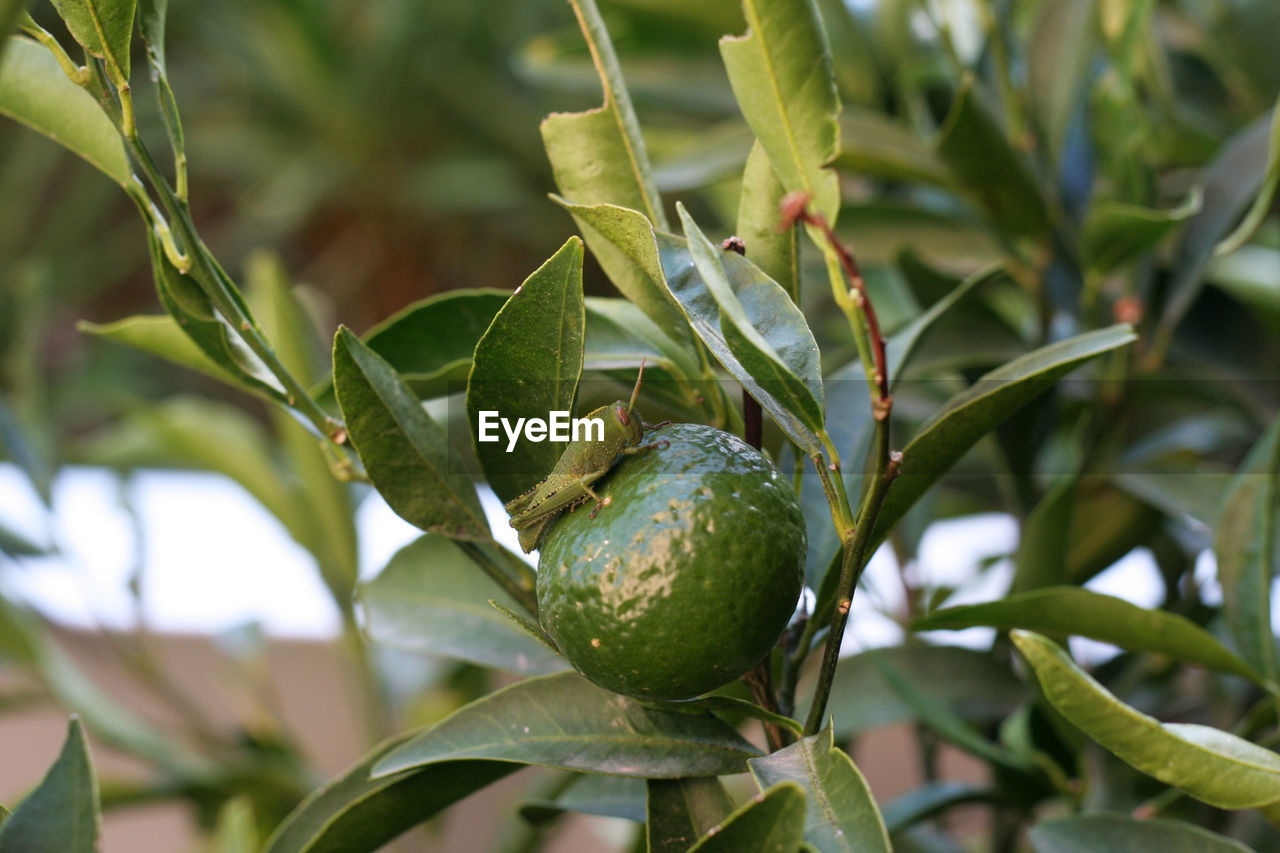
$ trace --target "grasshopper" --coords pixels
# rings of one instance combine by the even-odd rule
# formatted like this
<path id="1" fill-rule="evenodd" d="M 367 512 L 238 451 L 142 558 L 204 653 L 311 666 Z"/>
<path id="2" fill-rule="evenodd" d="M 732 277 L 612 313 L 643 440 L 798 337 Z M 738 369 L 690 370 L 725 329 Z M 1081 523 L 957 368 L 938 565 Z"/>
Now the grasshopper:
<path id="1" fill-rule="evenodd" d="M 519 544 L 526 554 L 537 548 L 547 530 L 566 511 L 572 511 L 589 500 L 596 501 L 590 517 L 610 503 L 611 498 L 600 498 L 591 485 L 606 474 L 623 457 L 649 449 L 670 446 L 666 440 L 641 445 L 644 431 L 658 429 L 670 422 L 646 425 L 634 408 L 643 375 L 643 360 L 629 402 L 618 401 L 592 411 L 587 418 L 600 418 L 605 423 L 603 441 L 574 441 L 568 445 L 548 476 L 524 493 L 506 504 L 511 526 L 519 532 Z"/>

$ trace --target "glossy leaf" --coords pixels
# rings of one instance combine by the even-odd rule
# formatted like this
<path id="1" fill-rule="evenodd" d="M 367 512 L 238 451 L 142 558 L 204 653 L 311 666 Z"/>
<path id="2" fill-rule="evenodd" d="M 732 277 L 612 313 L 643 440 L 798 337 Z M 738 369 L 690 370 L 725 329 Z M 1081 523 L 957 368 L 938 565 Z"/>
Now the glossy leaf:
<path id="1" fill-rule="evenodd" d="M 1280 188 L 1280 100 L 1271 112 L 1270 140 L 1268 148 L 1266 168 L 1259 191 L 1245 216 L 1231 233 L 1221 240 L 1215 248 L 1215 255 L 1220 256 L 1230 254 L 1240 248 L 1252 238 L 1271 211 Z"/>
<path id="2" fill-rule="evenodd" d="M 583 370 L 603 372 L 627 385 L 633 384 L 643 362 L 645 372 L 641 397 L 657 400 L 679 412 L 688 412 L 693 420 L 713 417 L 714 410 L 708 397 L 720 393 L 718 387 L 700 378 L 702 369 L 692 351 L 676 343 L 660 329 L 636 306 L 625 299 L 606 297 L 587 297 Z"/>
<path id="3" fill-rule="evenodd" d="M 520 804 L 519 813 L 523 819 L 536 825 L 553 820 L 566 812 L 618 818 L 640 823 L 645 822 L 646 781 L 638 778 L 579 775 L 555 800 L 527 799 Z"/>
<path id="4" fill-rule="evenodd" d="M 0 60 L 0 112 L 54 140 L 95 166 L 123 188 L 132 182 L 132 170 L 120 135 L 90 94 L 67 78 L 57 61 L 43 46 L 23 37 L 10 37 Z"/>
<path id="5" fill-rule="evenodd" d="M 842 738 L 852 737 L 878 727 L 916 719 L 916 711 L 885 681 L 879 668 L 874 665 L 873 654 L 879 654 L 899 669 L 911 673 L 919 690 L 932 703 L 944 705 L 964 720 L 985 725 L 1004 719 L 1025 697 L 1025 688 L 1006 665 L 999 662 L 989 653 L 956 647 L 916 643 L 851 656 L 840 660 L 828 707 L 838 736 Z"/>
<path id="6" fill-rule="evenodd" d="M 236 384 L 235 378 L 206 355 L 183 331 L 172 317 L 167 315 L 136 315 L 109 323 L 101 324 L 84 321 L 77 322 L 78 331 L 138 349 L 229 384 Z"/>
<path id="7" fill-rule="evenodd" d="M 468 380 L 466 406 L 477 456 L 489 483 L 500 499 L 507 503 L 539 482 L 550 472 L 568 445 L 550 441 L 533 442 L 522 436 L 511 450 L 502 430 L 497 429 L 498 441 L 482 442 L 477 428 L 481 411 L 491 411 L 514 423 L 519 418 L 548 418 L 551 411 L 572 411 L 582 369 L 585 326 L 582 280 L 583 244 L 574 236 L 513 292 L 476 346 L 473 366 Z"/>
<path id="8" fill-rule="evenodd" d="M 443 537 L 427 534 L 399 550 L 375 579 L 362 585 L 358 596 L 364 631 L 372 642 L 415 651 L 442 655 L 519 674 L 543 674 L 567 669 L 565 661 L 524 632 L 488 602 L 493 598 L 513 609 L 516 605 L 485 576 L 458 545 Z"/>
<path id="9" fill-rule="evenodd" d="M 748 30 L 743 36 L 726 36 L 720 40 L 720 51 L 740 110 L 768 156 L 779 181 L 787 191 L 811 193 L 813 208 L 833 223 L 838 212 L 839 188 L 836 173 L 826 167 L 839 152 L 839 106 L 829 49 L 814 0 L 780 0 L 776 2 L 742 0 Z"/>
<path id="10" fill-rule="evenodd" d="M 799 304 L 799 274 L 796 229 L 790 228 L 780 231 L 778 227 L 780 218 L 779 205 L 785 193 L 785 188 L 778 179 L 769 158 L 760 142 L 756 140 L 747 159 L 742 181 L 737 216 L 736 235 L 743 240 L 747 257 L 768 276 L 781 285 L 795 303 Z"/>
<path id="11" fill-rule="evenodd" d="M 448 762 L 371 779 L 370 770 L 377 762 L 413 736 L 402 735 L 382 743 L 348 770 L 313 792 L 277 827 L 263 849 L 263 853 L 372 853 L 396 837 L 472 793 L 519 769 L 519 765 L 490 761 L 470 761 Z"/>
<path id="12" fill-rule="evenodd" d="M 599 230 L 651 277 L 672 294 L 699 336 L 729 373 L 745 386 L 795 442 L 812 454 L 821 448 L 806 426 L 759 384 L 735 356 L 721 330 L 719 306 L 697 270 L 685 239 L 654 231 L 641 214 L 609 205 L 583 207 L 560 202 Z M 718 258 L 725 270 L 730 289 L 743 308 L 747 322 L 762 333 L 764 340 L 789 363 L 806 364 L 816 358 L 816 345 L 813 353 L 806 353 L 805 334 L 812 338 L 803 316 L 782 289 L 747 260 L 727 250 Z M 799 367 L 800 372 L 810 375 L 810 367 Z"/>
<path id="13" fill-rule="evenodd" d="M 391 364 L 413 391 L 422 399 L 441 396 L 458 391 L 470 373 L 473 355 L 477 344 L 509 297 L 509 292 L 496 289 L 459 289 L 437 294 L 409 305 L 370 329 L 364 336 L 367 346 Z"/>
<path id="14" fill-rule="evenodd" d="M 792 417 L 815 435 L 824 429 L 824 403 L 820 358 L 817 345 L 804 317 L 785 290 L 735 253 L 712 246 L 681 204 L 677 203 L 689 250 L 703 288 L 714 302 L 724 342 L 743 370 Z M 699 319 L 690 318 L 703 340 L 714 353 L 721 342 L 702 335 L 701 327 L 712 325 L 711 310 L 703 310 Z M 682 292 L 672 291 L 688 312 L 700 294 L 691 295 L 688 288 Z M 693 276 L 686 276 L 686 284 L 696 281 Z"/>
<path id="15" fill-rule="evenodd" d="M 927 424 L 922 427 L 904 450 L 901 471 L 890 489 L 877 521 L 873 542 L 878 544 L 918 498 L 975 444 L 1014 412 L 1046 390 L 1060 378 L 1096 356 L 1131 343 L 1137 338 L 1128 325 L 1116 325 L 1045 346 L 984 375 L 973 386 L 955 397 Z"/>
<path id="16" fill-rule="evenodd" d="M 371 480 L 396 513 L 427 532 L 437 532 L 452 538 L 485 541 L 491 537 L 479 499 L 456 452 L 449 445 L 444 430 L 429 417 L 408 387 L 382 358 L 371 351 L 348 328 L 339 328 L 334 345 L 334 372 L 336 393 L 350 438 Z"/>
<path id="17" fill-rule="evenodd" d="M 1117 814 L 1086 814 L 1043 821 L 1030 828 L 1029 836 L 1034 853 L 1126 853 L 1137 850 L 1158 850 L 1162 853 L 1247 853 L 1249 847 L 1187 822 L 1160 818 L 1140 820 Z"/>
<path id="18" fill-rule="evenodd" d="M 594 0 L 574 0 L 573 4 L 604 91 L 604 105 L 582 113 L 554 113 L 544 120 L 540 130 L 558 189 L 563 196 L 580 205 L 613 204 L 640 212 L 659 229 L 668 229 L 665 214 L 652 177 L 652 169 L 614 50 Z M 683 336 L 680 316 L 664 290 L 658 286 L 590 225 L 574 216 L 585 241 L 619 291 L 643 310 L 658 326 L 673 335 Z"/>
<path id="19" fill-rule="evenodd" d="M 130 74 L 130 44 L 137 0 L 51 0 L 74 38 L 92 55 L 104 61 L 109 71 L 117 74 L 119 82 L 127 81 Z"/>
<path id="20" fill-rule="evenodd" d="M 981 209 L 1001 228 L 1009 233 L 1030 238 L 1041 238 L 1047 233 L 1049 225 L 1046 205 L 1037 183 L 1024 157 L 1013 149 L 991 113 L 991 109 L 978 94 L 974 81 L 971 76 L 961 84 L 936 143 L 937 153 Z"/>
<path id="21" fill-rule="evenodd" d="M 1223 592 L 1223 604 L 1232 636 L 1243 657 L 1269 678 L 1277 677 L 1276 639 L 1272 630 L 1271 599 L 1272 582 L 1276 572 L 1276 517 L 1280 507 L 1280 419 L 1277 419 L 1251 452 L 1233 481 L 1218 522 L 1215 537 L 1218 576 Z"/>
<path id="22" fill-rule="evenodd" d="M 762 758 L 753 759 L 749 762 L 753 774 L 763 788 L 791 782 L 801 786 L 805 796 L 804 840 L 822 853 L 864 853 L 889 852 L 891 848 L 883 820 L 864 778 L 848 755 L 834 746 L 834 734 L 829 726 L 822 731 Z"/>
<path id="23" fill-rule="evenodd" d="M 1066 719 L 1099 744 L 1136 769 L 1209 804 L 1228 809 L 1252 808 L 1280 801 L 1280 755 L 1228 733 L 1204 726 L 1191 724 L 1163 724 L 1123 703 L 1083 671 L 1052 641 L 1027 631 L 1014 631 L 1010 637 L 1031 666 L 1047 699 Z"/>
<path id="24" fill-rule="evenodd" d="M 1180 615 L 1161 610 L 1148 610 L 1118 598 L 1077 587 L 1059 586 L 1017 594 L 989 603 L 961 606 L 937 611 L 913 623 L 914 630 L 956 630 L 976 626 L 994 627 L 1003 630 L 1024 629 L 1054 636 L 1083 636 L 1134 651 L 1165 655 L 1177 660 L 1256 680 L 1260 677 L 1253 668 L 1223 646 L 1207 631 Z"/>
<path id="25" fill-rule="evenodd" d="M 470 703 L 385 756 L 372 769 L 376 777 L 412 768 L 460 759 L 483 759 L 549 766 L 575 771 L 652 778 L 719 775 L 744 771 L 747 759 L 760 753 L 727 725 L 712 715 L 678 713 L 651 709 L 639 702 L 596 687 L 574 672 L 530 678 Z"/>
<path id="26" fill-rule="evenodd" d="M 800 786 L 790 781 L 782 782 L 759 795 L 734 812 L 719 826 L 712 829 L 687 850 L 691 853 L 736 853 L 747 850 L 763 853 L 795 853 L 801 845 L 804 831 L 805 795 Z"/>
<path id="27" fill-rule="evenodd" d="M 1094 273 L 1105 274 L 1154 249 L 1180 225 L 1199 212 L 1202 204 L 1202 195 L 1194 190 L 1180 206 L 1167 210 L 1157 210 L 1121 201 L 1103 200 L 1091 206 L 1081 229 L 1081 252 L 1085 263 Z"/>
<path id="28" fill-rule="evenodd" d="M 70 721 L 67 737 L 59 755 L 41 782 L 26 796 L 0 828 L 0 853 L 97 853 L 101 830 L 98 787 L 83 727 L 74 716 Z"/>
<path id="29" fill-rule="evenodd" d="M 721 782 L 714 778 L 684 778 L 667 780 L 660 779 L 650 780 L 646 783 L 646 837 L 648 853 L 684 853 L 712 828 L 720 825 L 734 809 L 733 803 Z"/>
<path id="30" fill-rule="evenodd" d="M 954 188 L 954 179 L 949 169 L 930 146 L 908 126 L 874 110 L 846 107 L 840 121 L 843 142 L 835 163 L 840 169 L 874 177 L 924 183 L 945 188 Z"/>

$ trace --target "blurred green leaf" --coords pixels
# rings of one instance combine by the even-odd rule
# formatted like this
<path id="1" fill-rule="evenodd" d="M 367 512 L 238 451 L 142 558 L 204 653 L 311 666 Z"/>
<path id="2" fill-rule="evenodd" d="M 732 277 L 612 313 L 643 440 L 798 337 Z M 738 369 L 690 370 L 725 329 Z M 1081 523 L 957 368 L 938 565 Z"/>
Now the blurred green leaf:
<path id="1" fill-rule="evenodd" d="M 1071 119 L 1079 104 L 1089 74 L 1097 27 L 1094 0 L 1049 0 L 1039 6 L 1028 48 L 1027 81 L 1031 104 L 1041 130 L 1041 137 L 1053 162 L 1059 162 Z"/>
<path id="2" fill-rule="evenodd" d="M 416 397 L 387 363 L 369 349 L 348 329 L 340 326 L 334 343 L 334 372 L 336 393 L 351 441 L 376 488 L 398 515 L 427 532 L 438 532 L 450 538 L 483 541 L 491 539 L 486 519 L 477 494 L 457 453 L 449 446 L 446 434 L 421 407 Z"/>
<path id="3" fill-rule="evenodd" d="M 812 446 L 815 437 L 801 432 L 796 421 L 815 436 L 826 428 L 820 354 L 804 316 L 785 289 L 736 253 L 714 247 L 678 202 L 678 209 L 697 276 L 684 276 L 684 289 L 672 289 L 705 343 L 718 356 L 726 344 L 740 368 L 768 397 L 759 400 L 798 446 Z M 718 317 L 719 335 L 715 335 L 713 310 Z M 788 417 L 779 417 L 779 405 Z"/>
<path id="4" fill-rule="evenodd" d="M 477 457 L 494 492 L 505 504 L 525 492 L 549 474 L 565 450 L 564 444 L 548 441 L 533 442 L 522 434 L 512 449 L 505 435 L 495 427 L 498 441 L 481 441 L 478 425 L 481 411 L 491 411 L 512 422 L 526 418 L 548 418 L 550 411 L 572 411 L 582 370 L 585 323 L 582 279 L 583 243 L 573 236 L 513 292 L 476 346 L 473 365 L 467 386 L 466 408 Z"/>
<path id="5" fill-rule="evenodd" d="M 746 248 L 746 256 L 784 289 L 794 302 L 799 303 L 799 273 L 796 229 L 790 228 L 780 231 L 778 227 L 780 220 L 779 205 L 786 189 L 778 179 L 763 146 L 756 140 L 746 162 L 739 199 L 736 229 Z"/>
<path id="6" fill-rule="evenodd" d="M 1161 818 L 1141 819 L 1115 814 L 1086 814 L 1043 821 L 1032 827 L 1029 834 L 1034 853 L 1125 853 L 1136 850 L 1159 850 L 1163 853 L 1246 853 L 1249 847 L 1186 822 Z"/>
<path id="7" fill-rule="evenodd" d="M 805 796 L 804 840 L 823 853 L 866 853 L 889 852 L 891 848 L 883 820 L 864 778 L 848 755 L 834 746 L 834 732 L 828 725 L 824 730 L 764 757 L 749 760 L 751 771 L 762 788 L 791 782 L 800 786 Z"/>
<path id="8" fill-rule="evenodd" d="M 922 426 L 904 450 L 901 471 L 893 483 L 877 520 L 873 543 L 880 543 L 896 523 L 925 491 L 949 469 L 979 440 L 1016 411 L 1046 390 L 1060 378 L 1096 356 L 1133 342 L 1137 337 L 1129 326 L 1123 324 L 1087 333 L 1040 348 L 984 375 L 965 391 L 953 398 L 926 425 Z"/>
<path id="9" fill-rule="evenodd" d="M 1280 755 L 1223 731 L 1195 724 L 1163 724 L 1123 703 L 1084 672 L 1053 642 L 1033 633 L 1018 630 L 1010 636 L 1033 669 L 1047 699 L 1068 721 L 1132 767 L 1211 805 L 1228 809 L 1252 808 L 1280 801 Z"/>
<path id="10" fill-rule="evenodd" d="M 918 182 L 948 189 L 954 188 L 955 182 L 951 172 L 935 151 L 908 126 L 874 110 L 846 107 L 840 121 L 842 137 L 841 151 L 834 162 L 837 168 L 863 175 L 899 181 Z"/>
<path id="11" fill-rule="evenodd" d="M 516 603 L 499 591 L 458 545 L 443 537 L 427 534 L 399 550 L 377 577 L 361 586 L 358 599 L 362 609 L 364 631 L 372 642 L 420 652 L 443 655 L 520 674 L 547 674 L 568 668 L 564 660 L 523 631 L 487 602 L 493 598 L 514 609 Z"/>
<path id="12" fill-rule="evenodd" d="M 1280 504 L 1280 418 L 1277 418 L 1246 459 L 1231 484 L 1215 533 L 1214 549 L 1217 562 L 1217 574 L 1223 590 L 1223 603 L 1229 629 L 1242 656 L 1270 679 L 1277 678 L 1276 639 L 1272 629 L 1271 606 L 1272 581 L 1276 573 L 1276 522 Z"/>
<path id="13" fill-rule="evenodd" d="M 57 61 L 44 47 L 24 37 L 10 37 L 0 62 L 0 112 L 47 136 L 91 163 L 122 187 L 128 187 L 134 178 L 120 135 L 90 94 L 67 78 Z"/>
<path id="14" fill-rule="evenodd" d="M 645 821 L 646 780 L 627 777 L 615 777 L 583 774 L 576 777 L 555 800 L 535 799 L 523 799 L 519 809 L 520 816 L 525 820 L 536 825 L 552 821 L 567 812 L 618 818 L 640 823 Z"/>
<path id="15" fill-rule="evenodd" d="M 1011 146 L 977 89 L 971 75 L 962 81 L 936 142 L 937 154 L 948 166 L 957 180 L 998 227 L 1009 234 L 1036 239 L 1044 238 L 1049 228 L 1048 212 L 1041 190 L 1024 157 Z"/>
<path id="16" fill-rule="evenodd" d="M 98 787 L 86 739 L 80 721 L 72 716 L 66 740 L 58 757 L 39 785 L 26 796 L 0 828 L 0 853 L 97 853 L 101 830 Z"/>
<path id="17" fill-rule="evenodd" d="M 136 315 L 109 323 L 99 324 L 81 320 L 76 327 L 78 331 L 138 349 L 232 385 L 237 384 L 234 376 L 207 356 L 179 326 L 170 315 Z"/>
<path id="18" fill-rule="evenodd" d="M 1075 503 L 1076 481 L 1075 476 L 1064 476 L 1047 491 L 1022 523 L 1013 579 L 1009 593 L 1019 593 L 1063 583 L 1067 580 L 1067 557 L 1071 546 L 1072 518 Z"/>
<path id="19" fill-rule="evenodd" d="M 178 156 L 185 157 L 185 140 L 176 99 L 169 81 L 166 58 L 165 41 L 168 0 L 137 0 L 139 25 L 157 92 L 162 117 L 173 148 Z"/>
<path id="20" fill-rule="evenodd" d="M 723 821 L 734 809 L 733 803 L 721 782 L 714 778 L 649 779 L 646 784 L 646 836 L 648 853 L 685 853 L 697 840 Z"/>
<path id="21" fill-rule="evenodd" d="M 313 792 L 278 826 L 263 848 L 263 853 L 372 853 L 405 831 L 429 819 L 443 809 L 518 769 L 518 765 L 493 761 L 469 761 L 449 762 L 371 779 L 371 767 L 414 736 L 409 733 L 384 741 L 349 769 Z"/>
<path id="22" fill-rule="evenodd" d="M 127 81 L 130 75 L 130 49 L 136 4 L 136 0 L 50 0 L 66 24 L 73 37 L 92 55 L 104 61 L 109 71 L 118 73 L 120 81 Z"/>
<path id="23" fill-rule="evenodd" d="M 1092 205 L 1083 223 L 1081 237 L 1081 251 L 1084 261 L 1094 273 L 1104 274 L 1155 248 L 1181 224 L 1199 212 L 1202 202 L 1199 190 L 1193 190 L 1182 204 L 1169 210 L 1156 210 L 1120 201 L 1104 200 Z"/>
<path id="24" fill-rule="evenodd" d="M 837 174 L 826 167 L 840 151 L 839 101 L 821 18 L 813 0 L 780 0 L 776 2 L 742 1 L 748 29 L 743 36 L 725 36 L 719 45 L 733 91 L 745 119 L 768 156 L 779 181 L 787 192 L 808 192 L 814 208 L 834 224 L 838 211 L 840 194 Z"/>
<path id="25" fill-rule="evenodd" d="M 642 703 L 598 688 L 574 672 L 531 678 L 488 695 L 464 707 L 379 760 L 371 772 L 376 777 L 450 760 L 477 758 L 547 766 L 576 771 L 653 778 L 718 775 L 745 771 L 747 759 L 760 753 L 727 725 L 712 715 L 679 713 L 650 709 Z"/>
<path id="26" fill-rule="evenodd" d="M 25 0 L 0 0 L 0 57 L 2 57 L 9 43 L 9 37 L 14 29 L 19 17 L 23 12 L 27 4 Z"/>
<path id="27" fill-rule="evenodd" d="M 759 853 L 796 853 L 804 837 L 805 795 L 800 786 L 791 781 L 784 781 L 767 790 L 736 810 L 721 824 L 702 836 L 697 843 L 688 849 L 688 853 L 735 853 L 750 849 Z"/>
<path id="28" fill-rule="evenodd" d="M 1116 645 L 1132 651 L 1166 655 L 1176 660 L 1242 676 L 1251 680 L 1259 680 L 1258 672 L 1223 646 L 1209 633 L 1183 616 L 1165 611 L 1141 608 L 1121 599 L 1077 587 L 1062 586 L 1026 592 L 988 603 L 955 607 L 937 611 L 913 623 L 914 630 L 956 630 L 976 626 L 988 626 L 1003 630 L 1026 629 L 1053 636 L 1082 636 Z"/>
<path id="29" fill-rule="evenodd" d="M 940 781 L 926 783 L 886 803 L 881 812 L 889 834 L 899 833 L 922 821 L 939 814 L 952 806 L 963 805 L 992 799 L 994 791 L 988 788 L 981 788 L 965 782 Z"/>
<path id="30" fill-rule="evenodd" d="M 459 289 L 444 292 L 410 304 L 370 329 L 363 337 L 368 347 L 387 361 L 420 398 L 438 397 L 457 391 L 459 386 L 450 384 L 465 382 L 471 370 L 473 355 L 477 344 L 511 294 L 497 289 Z"/>
<path id="31" fill-rule="evenodd" d="M 212 839 L 209 853 L 256 853 L 260 850 L 257 830 L 254 820 L 252 801 L 244 795 L 229 800 L 219 812 Z"/>
<path id="32" fill-rule="evenodd" d="M 1271 111 L 1270 141 L 1268 149 L 1266 170 L 1259 191 L 1248 211 L 1235 230 L 1220 241 L 1215 248 L 1215 255 L 1220 256 L 1227 255 L 1241 248 L 1257 231 L 1271 211 L 1280 187 L 1280 101 Z"/>

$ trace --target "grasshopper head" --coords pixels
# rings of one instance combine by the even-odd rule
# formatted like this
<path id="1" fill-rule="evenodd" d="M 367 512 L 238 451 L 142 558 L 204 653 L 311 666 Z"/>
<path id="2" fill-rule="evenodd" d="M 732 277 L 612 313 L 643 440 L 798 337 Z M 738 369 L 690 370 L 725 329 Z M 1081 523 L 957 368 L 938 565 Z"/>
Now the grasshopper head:
<path id="1" fill-rule="evenodd" d="M 639 444 L 644 428 L 640 414 L 633 409 L 634 397 L 631 406 L 620 400 L 614 402 L 610 407 L 610 414 L 621 432 L 626 438 L 626 443 L 633 445 Z"/>

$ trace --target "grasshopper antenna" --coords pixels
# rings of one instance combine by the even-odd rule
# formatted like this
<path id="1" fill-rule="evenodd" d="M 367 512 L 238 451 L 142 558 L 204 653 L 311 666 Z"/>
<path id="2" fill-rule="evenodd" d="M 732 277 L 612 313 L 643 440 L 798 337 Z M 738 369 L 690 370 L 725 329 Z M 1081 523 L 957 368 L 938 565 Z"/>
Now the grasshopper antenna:
<path id="1" fill-rule="evenodd" d="M 628 404 L 627 412 L 630 413 L 634 408 L 638 395 L 642 380 L 645 363 L 645 356 L 642 359 L 635 385 Z"/>

